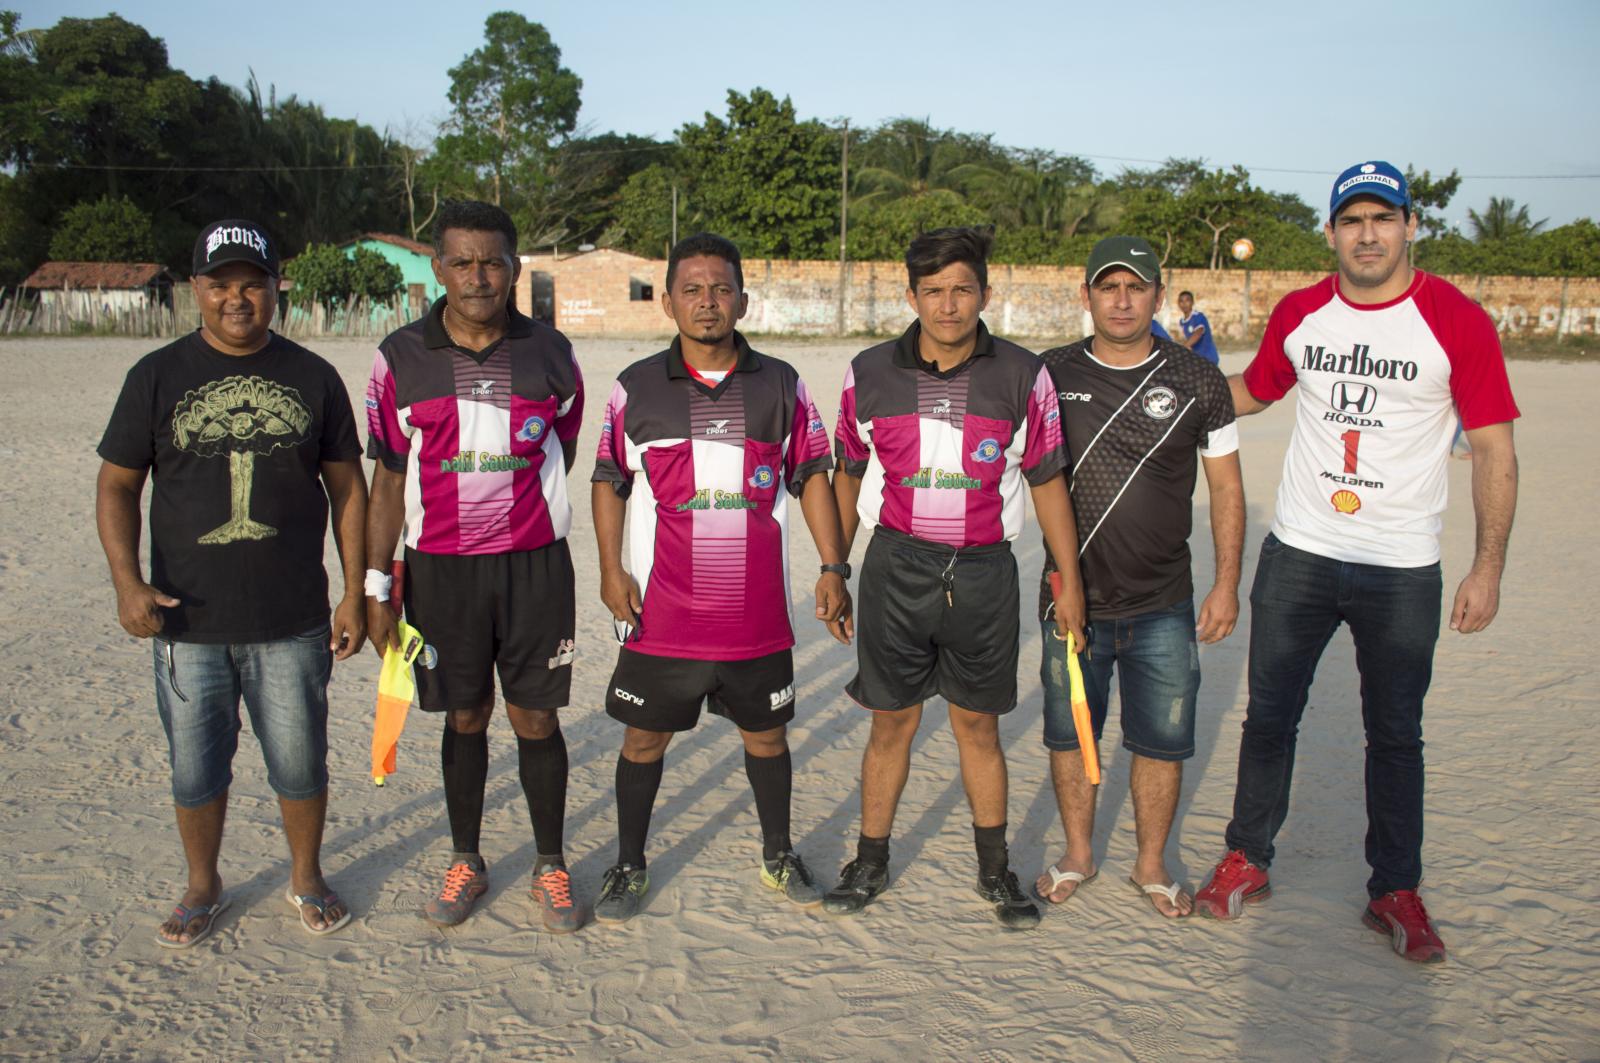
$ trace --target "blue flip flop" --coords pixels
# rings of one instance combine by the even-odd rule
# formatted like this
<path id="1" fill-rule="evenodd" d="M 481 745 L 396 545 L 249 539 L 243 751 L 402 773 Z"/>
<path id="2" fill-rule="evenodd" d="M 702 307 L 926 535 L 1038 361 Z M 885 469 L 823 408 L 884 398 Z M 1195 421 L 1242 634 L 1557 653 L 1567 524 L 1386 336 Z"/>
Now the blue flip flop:
<path id="1" fill-rule="evenodd" d="M 204 926 L 187 941 L 170 940 L 162 936 L 158 930 L 155 935 L 156 943 L 164 948 L 177 950 L 190 948 L 198 944 L 210 935 L 215 926 L 217 918 L 227 909 L 231 902 L 231 898 L 225 891 L 212 904 L 189 907 L 180 903 L 174 907 L 173 915 L 178 917 L 186 929 L 192 921 L 202 918 L 206 919 Z"/>
<path id="2" fill-rule="evenodd" d="M 336 892 L 330 889 L 326 894 L 320 897 L 313 895 L 296 895 L 291 884 L 286 887 L 285 899 L 295 908 L 306 931 L 316 936 L 322 936 L 333 933 L 347 925 L 354 916 L 347 906 L 344 916 L 332 924 L 319 928 L 313 926 L 300 909 L 304 905 L 309 905 L 317 909 L 319 913 L 325 913 L 328 908 L 341 903 L 341 899 Z"/>

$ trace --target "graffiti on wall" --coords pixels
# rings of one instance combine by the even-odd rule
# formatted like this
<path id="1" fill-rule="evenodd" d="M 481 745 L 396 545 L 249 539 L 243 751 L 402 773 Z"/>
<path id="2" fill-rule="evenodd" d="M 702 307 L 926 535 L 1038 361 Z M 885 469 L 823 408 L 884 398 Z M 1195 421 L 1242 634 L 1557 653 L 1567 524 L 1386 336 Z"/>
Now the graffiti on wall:
<path id="1" fill-rule="evenodd" d="M 1540 332 L 1564 334 L 1600 333 L 1600 307 L 1567 307 L 1564 313 L 1559 305 L 1543 305 L 1535 311 L 1526 307 L 1513 305 L 1485 306 L 1501 333 L 1515 334 L 1530 330 Z"/>

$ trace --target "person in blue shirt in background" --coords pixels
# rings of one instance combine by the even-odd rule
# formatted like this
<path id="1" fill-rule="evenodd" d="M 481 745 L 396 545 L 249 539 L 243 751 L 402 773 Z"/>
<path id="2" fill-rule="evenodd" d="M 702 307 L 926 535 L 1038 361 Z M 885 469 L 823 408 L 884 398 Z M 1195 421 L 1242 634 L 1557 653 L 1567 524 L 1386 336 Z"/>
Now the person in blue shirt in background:
<path id="1" fill-rule="evenodd" d="M 1219 355 L 1208 320 L 1204 314 L 1194 309 L 1194 294 L 1189 291 L 1184 291 L 1179 294 L 1178 305 L 1182 316 L 1180 322 L 1183 338 L 1181 342 L 1194 352 L 1213 364 L 1218 364 Z"/>

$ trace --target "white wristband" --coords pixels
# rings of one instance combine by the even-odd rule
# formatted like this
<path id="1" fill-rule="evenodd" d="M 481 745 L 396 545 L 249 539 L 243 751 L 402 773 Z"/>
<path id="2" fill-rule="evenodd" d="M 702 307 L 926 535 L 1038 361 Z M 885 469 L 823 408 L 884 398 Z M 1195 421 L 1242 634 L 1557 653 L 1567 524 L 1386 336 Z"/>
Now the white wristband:
<path id="1" fill-rule="evenodd" d="M 380 602 L 388 602 L 393 583 L 393 578 L 390 574 L 374 569 L 366 569 L 364 587 L 366 596 L 375 599 Z"/>

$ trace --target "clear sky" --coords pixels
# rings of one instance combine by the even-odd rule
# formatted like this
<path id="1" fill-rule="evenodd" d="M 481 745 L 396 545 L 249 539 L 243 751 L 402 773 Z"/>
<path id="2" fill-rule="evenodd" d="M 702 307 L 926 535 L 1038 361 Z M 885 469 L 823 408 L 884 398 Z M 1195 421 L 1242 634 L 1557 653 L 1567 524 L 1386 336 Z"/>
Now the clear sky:
<path id="1" fill-rule="evenodd" d="M 1108 175 L 1142 160 L 1200 156 L 1215 165 L 1245 164 L 1262 187 L 1293 192 L 1323 211 L 1334 173 L 1369 156 L 1468 176 L 1446 214 L 1457 222 L 1494 195 L 1511 196 L 1554 225 L 1585 216 L 1600 219 L 1600 178 L 1517 180 L 1510 175 L 1600 175 L 1600 1 L 1419 1 L 1390 5 L 1183 3 L 1149 0 L 1093 5 L 1050 0 L 1012 2 L 697 3 L 567 2 L 515 6 L 546 27 L 583 83 L 581 121 L 592 130 L 665 136 L 707 111 L 723 114 L 726 90 L 762 87 L 792 98 L 800 115 L 867 125 L 901 115 L 929 118 L 936 126 L 994 135 L 998 143 L 1085 155 Z M 175 68 L 241 85 L 253 69 L 260 82 L 378 127 L 431 129 L 446 113 L 447 70 L 482 42 L 483 17 L 508 3 L 339 0 L 204 4 L 178 0 L 117 0 L 114 10 L 165 40 Z M 0 0 L 30 27 L 50 26 L 61 16 L 104 16 L 111 7 L 79 0 Z"/>

